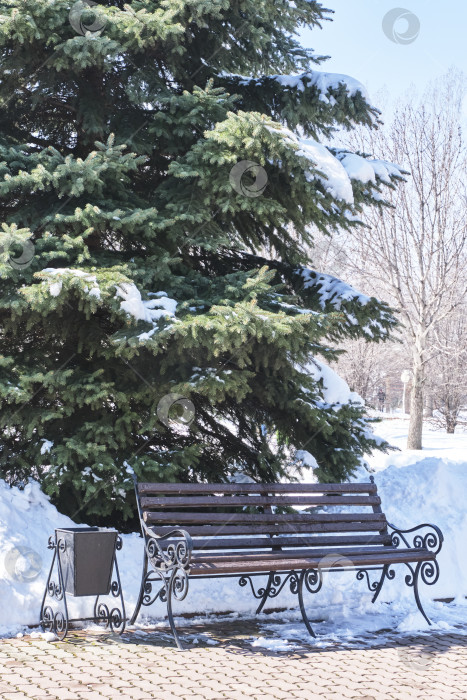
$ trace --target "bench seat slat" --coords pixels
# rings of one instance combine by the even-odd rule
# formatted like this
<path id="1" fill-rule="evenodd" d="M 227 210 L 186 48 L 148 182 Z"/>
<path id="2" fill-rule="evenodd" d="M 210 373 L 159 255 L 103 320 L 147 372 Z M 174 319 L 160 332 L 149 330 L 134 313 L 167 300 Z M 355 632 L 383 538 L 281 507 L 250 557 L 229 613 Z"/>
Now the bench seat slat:
<path id="1" fill-rule="evenodd" d="M 316 506 L 330 505 L 335 506 L 372 506 L 381 504 L 380 496 L 358 495 L 345 496 L 340 494 L 322 495 L 311 495 L 307 496 L 301 495 L 289 496 L 275 495 L 271 496 L 251 495 L 246 494 L 242 496 L 232 496 L 228 495 L 218 496 L 195 496 L 141 497 L 141 505 L 142 509 L 159 508 L 163 509 L 176 508 L 209 508 L 247 506 L 253 507 L 260 506 Z"/>
<path id="2" fill-rule="evenodd" d="M 372 535 L 356 535 L 326 536 L 314 535 L 311 537 L 304 536 L 288 537 L 281 536 L 272 538 L 268 537 L 232 538 L 214 537 L 203 539 L 194 538 L 193 543 L 194 551 L 217 549 L 247 549 L 251 548 L 255 549 L 281 546 L 288 547 L 321 547 L 325 546 L 332 547 L 340 546 L 377 545 L 391 545 L 392 540 L 390 535 L 370 534 Z"/>
<path id="3" fill-rule="evenodd" d="M 242 551 L 226 552 L 208 552 L 194 551 L 192 560 L 195 566 L 199 565 L 201 562 L 248 561 L 253 557 L 255 561 L 266 560 L 309 558 L 323 558 L 329 555 L 336 556 L 341 556 L 352 561 L 356 557 L 365 554 L 378 554 L 382 552 L 385 554 L 402 551 L 394 547 L 390 547 L 372 546 L 370 545 L 366 547 L 337 547 L 332 549 L 324 548 L 285 549 L 278 551 L 256 551 L 255 553 Z"/>
<path id="4" fill-rule="evenodd" d="M 185 523 L 202 524 L 220 523 L 224 524 L 249 523 L 258 525 L 290 523 L 304 524 L 364 522 L 369 523 L 378 523 L 382 528 L 386 523 L 384 514 L 364 513 L 319 513 L 315 514 L 309 513 L 283 514 L 263 513 L 259 514 L 243 513 L 217 513 L 179 512 L 175 513 L 169 512 L 152 512 L 144 511 L 144 521 L 154 524 L 167 522 L 181 524 Z"/>
<path id="5" fill-rule="evenodd" d="M 190 569 L 190 576 L 211 574 L 215 575 L 222 574 L 248 573 L 278 571 L 288 571 L 292 570 L 299 571 L 303 569 L 318 569 L 322 563 L 322 557 L 315 556 L 283 559 L 278 558 L 258 559 L 253 554 L 247 557 L 243 556 L 241 561 L 208 561 L 197 563 Z M 415 549 L 399 550 L 386 554 L 385 549 L 381 548 L 380 552 L 359 554 L 352 557 L 352 567 L 405 563 L 415 563 L 419 561 L 435 560 L 435 555 L 427 550 Z M 330 553 L 326 560 L 326 568 L 345 566 L 346 559 L 345 555 L 334 555 Z"/>
<path id="6" fill-rule="evenodd" d="M 261 525 L 246 525 L 240 526 L 220 524 L 219 525 L 189 526 L 188 531 L 192 537 L 200 536 L 207 537 L 239 535 L 304 534 L 338 532 L 336 533 L 355 532 L 366 532 L 379 531 L 383 530 L 386 525 L 386 521 L 374 521 L 376 522 L 353 523 L 318 523 L 314 524 L 306 523 L 284 523 L 272 526 L 267 524 Z M 155 527 L 154 530 L 158 535 L 168 534 L 174 530 L 174 526 L 167 527 Z"/>
<path id="7" fill-rule="evenodd" d="M 226 484 L 205 484 L 157 483 L 143 483 L 137 485 L 139 496 L 165 494 L 179 495 L 226 494 L 266 494 L 277 493 L 287 494 L 296 493 L 300 494 L 313 493 L 325 494 L 330 493 L 361 493 L 374 494 L 378 491 L 375 483 L 353 483 L 331 484 L 316 483 L 310 484 L 299 483 L 287 484 L 260 484 L 256 483 Z"/>

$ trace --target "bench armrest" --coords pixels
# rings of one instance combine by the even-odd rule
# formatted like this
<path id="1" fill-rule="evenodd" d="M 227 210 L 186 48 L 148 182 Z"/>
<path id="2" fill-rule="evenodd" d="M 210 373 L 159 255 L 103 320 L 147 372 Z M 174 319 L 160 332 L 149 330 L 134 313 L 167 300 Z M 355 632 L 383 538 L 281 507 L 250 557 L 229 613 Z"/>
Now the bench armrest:
<path id="1" fill-rule="evenodd" d="M 409 529 L 402 529 L 393 525 L 388 522 L 388 526 L 391 531 L 390 533 L 393 546 L 398 547 L 403 543 L 409 548 L 424 548 L 436 555 L 440 552 L 444 539 L 442 532 L 438 527 L 432 524 L 424 523 Z M 410 535 L 415 532 L 419 533 L 413 537 L 412 544 L 409 543 L 410 538 L 405 537 L 405 535 Z"/>
<path id="2" fill-rule="evenodd" d="M 157 570 L 161 570 L 166 572 L 175 569 L 181 569 L 188 571 L 190 567 L 193 548 L 193 543 L 190 535 L 185 529 L 175 528 L 171 532 L 159 535 L 144 524 L 145 540 L 145 547 L 147 554 L 152 566 Z"/>

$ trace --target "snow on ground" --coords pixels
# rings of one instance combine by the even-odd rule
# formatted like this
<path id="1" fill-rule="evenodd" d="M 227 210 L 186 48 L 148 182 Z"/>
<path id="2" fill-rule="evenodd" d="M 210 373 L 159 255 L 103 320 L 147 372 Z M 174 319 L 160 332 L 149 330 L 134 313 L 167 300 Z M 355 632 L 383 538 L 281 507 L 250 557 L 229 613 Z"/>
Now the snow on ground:
<path id="1" fill-rule="evenodd" d="M 467 432 L 457 432 L 452 436 L 441 430 L 436 429 L 425 423 L 423 430 L 423 451 L 405 450 L 407 440 L 409 417 L 403 417 L 399 414 L 383 414 L 377 413 L 373 415 L 385 418 L 380 424 L 376 425 L 375 431 L 394 446 L 399 448 L 400 452 L 392 452 L 386 455 L 382 453 L 376 454 L 370 459 L 371 467 L 378 471 L 391 465 L 401 467 L 413 464 L 427 457 L 444 459 L 453 462 L 465 464 L 467 470 Z"/>
<path id="2" fill-rule="evenodd" d="M 434 623 L 430 627 L 417 612 L 410 612 L 407 606 L 398 602 L 372 605 L 368 598 L 357 597 L 354 605 L 350 600 L 348 605 L 316 604 L 308 611 L 316 637 L 312 642 L 314 647 L 321 648 L 332 646 L 337 642 L 347 646 L 360 645 L 362 636 L 377 641 L 381 641 L 381 632 L 391 631 L 399 634 L 412 633 L 427 635 L 431 632 L 465 634 L 465 626 L 467 622 L 467 600 L 449 604 L 438 602 L 425 603 L 425 609 Z M 300 644 L 310 644 L 310 637 L 304 625 L 297 605 L 295 609 L 260 614 L 254 619 L 259 623 L 260 629 L 259 636 L 252 636 L 246 639 L 252 647 L 266 648 L 275 651 L 293 651 Z M 246 614 L 231 613 L 226 615 L 202 615 L 178 621 L 185 628 L 191 625 L 198 626 L 207 621 L 218 623 L 220 627 L 223 622 L 242 621 L 251 621 L 253 616 L 251 611 Z M 211 643 L 209 637 L 196 640 L 200 636 L 197 629 L 196 635 L 184 634 L 183 640 L 190 643 Z M 156 623 L 157 627 L 170 635 L 167 624 Z M 154 622 L 140 625 L 143 629 L 154 629 Z"/>
<path id="3" fill-rule="evenodd" d="M 432 587 L 420 586 L 422 601 L 435 626 L 429 628 L 414 604 L 412 589 L 405 585 L 404 578 L 408 570 L 403 566 L 396 567 L 396 579 L 386 582 L 378 601 L 373 606 L 365 581 L 357 581 L 354 574 L 340 572 L 324 574 L 323 589 L 309 601 L 310 616 L 318 635 L 317 646 L 326 645 L 337 639 L 351 640 L 356 636 L 384 629 L 396 629 L 400 632 L 438 630 L 451 630 L 462 624 L 467 632 L 467 511 L 467 433 L 453 435 L 427 430 L 424 439 L 426 447 L 422 452 L 394 452 L 387 455 L 377 454 L 369 459 L 388 519 L 396 525 L 407 527 L 430 521 L 442 528 L 445 540 L 439 559 L 441 573 L 438 583 Z M 35 483 L 28 484 L 23 491 L 0 482 L 0 635 L 10 635 L 27 630 L 27 626 L 37 624 L 41 602 L 52 554 L 47 548 L 47 540 L 56 527 L 73 526 L 71 519 L 58 513 Z M 256 605 L 249 586 L 239 587 L 237 579 L 191 581 L 188 597 L 181 603 L 175 603 L 175 613 L 202 613 L 202 617 L 193 619 L 193 624 L 208 614 L 231 612 L 240 617 L 251 618 Z M 124 545 L 119 558 L 127 615 L 131 615 L 139 588 L 143 549 L 142 540 L 137 533 L 123 536 Z M 290 607 L 288 613 L 277 613 L 277 633 L 282 640 L 273 642 L 285 649 L 308 639 L 297 608 L 297 599 L 286 586 L 279 596 L 270 603 L 270 607 Z M 385 419 L 375 430 L 392 444 L 404 448 L 408 423 L 405 418 Z M 93 599 L 71 599 L 73 616 L 91 615 Z M 154 625 L 164 617 L 164 605 L 156 603 L 149 610 Z M 268 646 L 271 641 L 265 631 L 264 637 L 252 638 L 250 642 L 256 646 Z M 362 469 L 355 479 L 368 481 L 368 473 Z M 433 598 L 456 598 L 452 603 L 433 602 Z M 275 615 L 262 615 L 259 620 L 268 620 L 268 630 Z"/>

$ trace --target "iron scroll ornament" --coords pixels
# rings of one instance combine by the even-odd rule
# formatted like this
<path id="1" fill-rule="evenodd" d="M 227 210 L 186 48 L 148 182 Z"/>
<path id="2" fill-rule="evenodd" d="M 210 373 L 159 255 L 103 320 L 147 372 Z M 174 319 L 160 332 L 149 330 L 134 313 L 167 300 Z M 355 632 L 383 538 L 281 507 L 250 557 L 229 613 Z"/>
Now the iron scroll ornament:
<path id="1" fill-rule="evenodd" d="M 183 648 L 176 629 L 172 609 L 172 600 L 182 601 L 187 597 L 189 586 L 189 574 L 193 549 L 192 539 L 188 532 L 178 527 L 163 535 L 158 535 L 142 521 L 143 532 L 145 543 L 144 547 L 143 576 L 137 604 L 129 623 L 133 625 L 142 606 L 151 606 L 157 599 L 167 604 L 167 611 L 170 627 L 176 643 L 179 649 Z M 159 582 L 158 588 L 154 592 L 154 584 Z"/>
<path id="2" fill-rule="evenodd" d="M 49 536 L 47 548 L 53 551 L 53 557 L 47 580 L 42 602 L 40 614 L 40 624 L 45 632 L 49 631 L 56 635 L 60 640 L 64 639 L 68 631 L 69 619 L 67 603 L 60 559 L 59 552 L 64 553 L 66 550 L 66 542 L 62 539 L 58 539 L 54 536 Z M 55 564 L 57 567 L 57 582 L 52 578 Z M 53 609 L 58 606 L 58 610 Z"/>
<path id="3" fill-rule="evenodd" d="M 241 587 L 245 587 L 249 583 L 253 594 L 256 599 L 262 599 L 256 611 L 256 614 L 260 613 L 264 606 L 268 598 L 276 598 L 288 582 L 290 590 L 293 595 L 298 595 L 299 605 L 303 620 L 310 634 L 314 637 L 316 636 L 306 612 L 303 596 L 304 587 L 310 593 L 314 594 L 320 592 L 323 582 L 322 572 L 319 567 L 318 569 L 305 569 L 299 572 L 295 571 L 280 573 L 270 572 L 268 578 L 266 585 L 255 590 L 252 576 L 248 575 L 242 575 L 238 582 Z"/>
<path id="4" fill-rule="evenodd" d="M 145 544 L 145 548 L 150 563 L 153 569 L 162 573 L 170 572 L 175 569 L 179 569 L 185 571 L 189 571 L 193 548 L 193 543 L 190 535 L 185 530 L 175 529 L 163 535 L 158 535 L 147 527 L 147 538 Z M 168 540 L 170 541 L 165 549 L 161 544 Z M 171 542 L 175 537 L 181 538 L 179 541 Z"/>
<path id="5" fill-rule="evenodd" d="M 265 586 L 262 586 L 256 590 L 253 581 L 253 577 L 246 575 L 242 575 L 239 579 L 238 583 L 241 587 L 245 587 L 249 583 L 253 595 L 256 599 L 260 599 L 265 602 L 267 598 L 274 598 L 278 596 L 289 581 L 291 594 L 296 594 L 298 590 L 298 584 L 299 578 L 297 573 L 293 571 L 286 574 L 275 574 L 272 571 Z M 257 614 L 262 609 L 263 605 L 257 610 Z"/>
<path id="6" fill-rule="evenodd" d="M 100 596 L 97 596 L 94 606 L 94 623 L 101 624 L 106 628 L 110 628 L 113 633 L 120 635 L 124 632 L 126 624 L 126 615 L 118 566 L 117 557 L 115 556 L 114 564 L 115 574 L 112 578 L 110 588 L 110 593 L 113 598 L 119 598 L 119 604 L 116 603 L 110 610 L 107 604 L 99 601 Z M 115 547 L 116 552 L 122 550 L 123 542 L 121 536 L 118 534 Z"/>
<path id="7" fill-rule="evenodd" d="M 444 539 L 442 532 L 438 527 L 432 524 L 424 523 L 409 529 L 403 529 L 387 523 L 390 530 L 392 545 L 397 548 L 403 545 L 410 549 L 425 549 L 436 557 L 441 550 Z M 415 565 L 405 562 L 405 566 L 409 569 L 409 573 L 404 578 L 406 585 L 413 588 L 416 604 L 420 612 L 429 625 L 433 624 L 425 613 L 420 599 L 418 586 L 420 578 L 425 585 L 433 585 L 437 583 L 440 573 L 438 561 L 434 559 L 420 561 Z M 392 565 L 385 565 L 382 576 L 377 588 L 372 603 L 378 596 L 385 578 L 392 580 L 397 575 Z M 415 532 L 411 545 L 406 535 L 411 535 Z"/>
<path id="8" fill-rule="evenodd" d="M 403 543 L 409 548 L 424 548 L 436 555 L 441 551 L 444 537 L 440 529 L 436 526 L 432 524 L 424 523 L 409 529 L 402 529 L 388 523 L 388 526 L 391 531 L 392 546 L 398 547 Z M 413 539 L 411 545 L 405 535 L 410 535 L 421 530 L 429 530 L 423 534 L 416 534 Z"/>
<path id="9" fill-rule="evenodd" d="M 366 576 L 367 585 L 370 592 L 374 592 L 378 589 L 379 581 L 377 580 L 371 581 L 369 575 L 368 570 L 364 569 L 360 569 L 357 571 L 356 578 L 359 582 L 360 581 L 364 580 Z"/>

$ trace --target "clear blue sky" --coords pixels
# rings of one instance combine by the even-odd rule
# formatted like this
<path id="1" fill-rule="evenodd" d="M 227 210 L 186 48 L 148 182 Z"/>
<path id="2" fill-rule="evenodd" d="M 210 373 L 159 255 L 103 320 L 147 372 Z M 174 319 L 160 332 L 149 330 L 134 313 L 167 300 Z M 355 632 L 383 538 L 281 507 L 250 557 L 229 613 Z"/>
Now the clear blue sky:
<path id="1" fill-rule="evenodd" d="M 434 0 L 399 0 L 369 0 L 322 0 L 323 5 L 335 11 L 332 22 L 324 22 L 323 29 L 303 30 L 301 36 L 303 45 L 332 58 L 321 66 L 321 70 L 347 74 L 360 80 L 374 97 L 381 89 L 387 88 L 390 98 L 395 99 L 405 93 L 413 83 L 422 91 L 431 80 L 445 73 L 453 66 L 467 73 L 467 0 L 457 0 L 445 5 Z M 393 8 L 403 8 L 418 16 L 420 29 L 417 39 L 405 45 L 394 43 L 385 36 L 382 26 L 383 17 Z M 395 25 L 396 31 L 405 32 L 408 27 L 407 20 L 401 19 Z"/>

